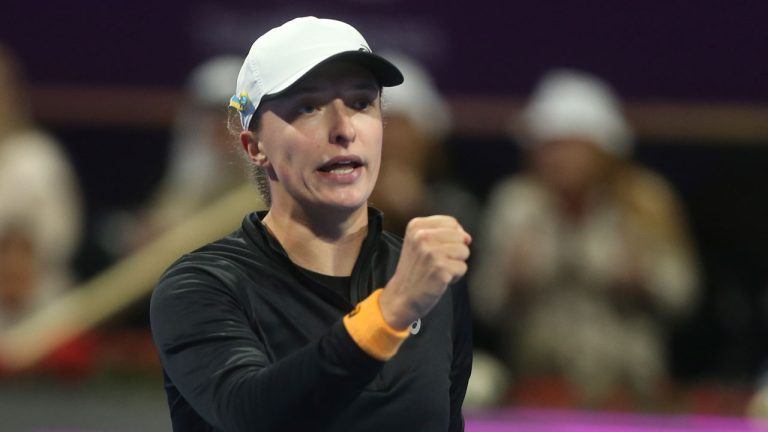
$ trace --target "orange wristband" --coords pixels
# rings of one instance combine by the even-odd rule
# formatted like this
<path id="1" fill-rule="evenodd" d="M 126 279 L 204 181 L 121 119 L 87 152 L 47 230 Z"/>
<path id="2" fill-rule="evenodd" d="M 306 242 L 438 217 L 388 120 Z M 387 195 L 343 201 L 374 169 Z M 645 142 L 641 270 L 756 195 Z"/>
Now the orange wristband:
<path id="1" fill-rule="evenodd" d="M 360 348 L 375 358 L 384 361 L 394 356 L 403 342 L 410 333 L 409 328 L 399 331 L 391 327 L 383 318 L 379 301 L 382 289 L 378 289 L 362 301 L 348 314 L 343 319 L 344 325 L 350 335 Z"/>

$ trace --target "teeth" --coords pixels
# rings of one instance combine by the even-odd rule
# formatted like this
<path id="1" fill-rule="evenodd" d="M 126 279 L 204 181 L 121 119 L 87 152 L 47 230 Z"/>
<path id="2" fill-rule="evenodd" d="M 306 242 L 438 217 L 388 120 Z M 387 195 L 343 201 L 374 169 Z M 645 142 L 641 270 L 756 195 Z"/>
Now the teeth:
<path id="1" fill-rule="evenodd" d="M 354 169 L 354 168 L 350 166 L 346 166 L 344 167 L 338 167 L 331 170 L 330 171 L 331 173 L 336 174 L 347 174 L 351 173 Z"/>

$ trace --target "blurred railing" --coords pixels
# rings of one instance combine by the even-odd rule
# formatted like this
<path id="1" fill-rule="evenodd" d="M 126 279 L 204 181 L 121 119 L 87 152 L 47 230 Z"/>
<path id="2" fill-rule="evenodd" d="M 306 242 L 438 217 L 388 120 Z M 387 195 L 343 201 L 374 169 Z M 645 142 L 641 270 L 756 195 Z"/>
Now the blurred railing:
<path id="1" fill-rule="evenodd" d="M 168 126 L 186 97 L 181 90 L 162 88 L 79 87 L 38 86 L 31 89 L 31 105 L 37 118 L 49 125 L 88 126 Z M 768 142 L 768 104 L 655 101 L 628 101 L 626 105 L 627 115 L 638 136 L 645 138 L 679 139 L 689 141 Z M 454 117 L 454 130 L 458 135 L 492 136 L 507 135 L 511 117 L 521 108 L 521 99 L 505 97 L 454 95 L 448 98 Z"/>

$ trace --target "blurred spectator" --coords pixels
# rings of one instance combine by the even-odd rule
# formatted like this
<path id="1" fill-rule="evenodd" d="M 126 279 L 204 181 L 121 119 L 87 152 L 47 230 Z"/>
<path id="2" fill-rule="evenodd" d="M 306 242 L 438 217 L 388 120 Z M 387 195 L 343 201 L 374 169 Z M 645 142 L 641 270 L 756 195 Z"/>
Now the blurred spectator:
<path id="1" fill-rule="evenodd" d="M 505 358 L 518 381 L 539 377 L 561 377 L 570 385 L 582 404 L 601 404 L 616 390 L 629 388 L 640 401 L 649 397 L 666 374 L 665 337 L 669 325 L 692 307 L 697 289 L 697 272 L 681 208 L 670 186 L 661 177 L 629 161 L 631 134 L 612 91 L 599 79 L 576 71 L 559 70 L 545 76 L 515 126 L 521 146 L 527 151 L 529 166 L 525 172 L 501 181 L 492 191 L 476 253 L 477 257 L 471 292 L 477 319 L 501 335 Z"/>
<path id="2" fill-rule="evenodd" d="M 139 247 L 224 195 L 247 182 L 247 173 L 242 165 L 241 158 L 233 146 L 227 123 L 227 108 L 243 59 L 232 55 L 223 55 L 209 59 L 195 67 L 190 74 L 186 89 L 187 103 L 180 104 L 181 109 L 176 116 L 167 168 L 161 182 L 148 201 L 136 215 L 117 214 L 108 220 L 100 243 L 114 255 L 121 256 Z M 258 195 L 254 189 L 254 200 L 258 200 Z"/>
<path id="3" fill-rule="evenodd" d="M 0 330 L 7 327 L 68 288 L 73 281 L 70 260 L 78 247 L 82 228 L 80 192 L 72 166 L 56 141 L 32 123 L 28 110 L 29 97 L 22 88 L 19 68 L 9 51 L 0 45 Z"/>
<path id="4" fill-rule="evenodd" d="M 151 219 L 157 232 L 185 218 L 191 212 L 199 209 L 224 193 L 247 181 L 244 169 L 233 169 L 233 165 L 239 167 L 240 159 L 233 149 L 227 125 L 227 105 L 235 84 L 243 59 L 237 56 L 220 56 L 207 60 L 192 71 L 187 86 L 187 93 L 191 103 L 185 104 L 177 116 L 167 172 L 154 198 L 151 208 Z"/>
<path id="5" fill-rule="evenodd" d="M 449 108 L 436 87 L 427 70 L 413 59 L 399 52 L 383 52 L 383 56 L 395 64 L 403 73 L 405 80 L 401 86 L 389 88 L 383 93 L 382 100 L 385 121 L 381 170 L 376 187 L 371 197 L 371 204 L 385 213 L 385 228 L 394 233 L 402 235 L 409 220 L 414 217 L 435 214 L 447 214 L 456 217 L 465 229 L 472 234 L 477 216 L 477 199 L 461 186 L 450 180 L 444 168 L 447 162 L 443 142 L 451 131 L 451 120 Z"/>
<path id="6" fill-rule="evenodd" d="M 451 117 L 448 105 L 439 92 L 427 70 L 414 59 L 399 52 L 390 51 L 382 54 L 402 71 L 406 81 L 399 86 L 387 88 L 382 97 L 385 124 L 383 139 L 382 162 L 378 181 L 370 199 L 372 204 L 385 213 L 384 223 L 387 230 L 400 235 L 404 233 L 407 223 L 414 217 L 436 214 L 448 214 L 457 218 L 467 232 L 474 233 L 479 216 L 478 199 L 463 187 L 451 179 L 446 171 L 448 162 L 444 142 L 451 132 Z M 508 373 L 504 365 L 485 353 L 475 351 L 472 373 L 465 398 L 465 408 L 478 408 L 498 405 L 504 395 L 498 384 L 506 382 Z"/>

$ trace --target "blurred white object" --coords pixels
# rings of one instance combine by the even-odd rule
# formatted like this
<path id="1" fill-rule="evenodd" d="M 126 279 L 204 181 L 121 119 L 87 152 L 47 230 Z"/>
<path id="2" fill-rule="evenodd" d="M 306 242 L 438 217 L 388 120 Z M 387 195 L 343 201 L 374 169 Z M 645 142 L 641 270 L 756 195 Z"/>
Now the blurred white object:
<path id="1" fill-rule="evenodd" d="M 97 231 L 100 246 L 114 256 L 121 256 L 145 244 L 154 236 L 175 226 L 231 190 L 247 182 L 247 174 L 237 150 L 234 137 L 229 133 L 227 119 L 229 99 L 243 61 L 242 56 L 224 55 L 211 58 L 197 66 L 191 71 L 187 81 L 185 99 L 175 117 L 166 170 L 158 186 L 144 207 L 136 215 L 132 212 L 116 212 L 103 219 Z"/>
<path id="2" fill-rule="evenodd" d="M 243 61 L 242 57 L 226 55 L 212 58 L 198 66 L 191 72 L 187 88 L 189 103 L 183 106 L 177 114 L 170 151 L 168 170 L 154 198 L 151 210 L 156 228 L 162 230 L 185 218 L 191 212 L 199 209 L 223 193 L 245 182 L 248 178 L 233 144 L 234 139 L 227 130 L 226 119 L 229 99 Z"/>
<path id="3" fill-rule="evenodd" d="M 539 83 L 530 102 L 521 114 L 520 123 L 514 126 L 522 129 L 522 137 L 521 141 L 524 146 L 531 146 L 550 140 L 575 137 L 588 139 L 609 153 L 618 156 L 627 156 L 631 149 L 631 131 L 622 114 L 619 102 L 610 87 L 598 78 L 585 73 L 568 70 L 556 70 L 547 74 Z"/>
<path id="4" fill-rule="evenodd" d="M 232 89 L 235 85 L 236 79 L 244 59 L 240 56 L 230 55 L 222 55 L 211 59 L 197 66 L 191 73 L 188 82 L 187 92 L 192 97 L 194 105 L 213 107 L 227 107 Z"/>
<path id="5" fill-rule="evenodd" d="M 474 409 L 495 407 L 504 403 L 504 400 L 511 383 L 511 376 L 509 372 L 502 362 L 495 357 L 488 353 L 483 351 L 475 351 L 473 354 L 473 363 L 472 370 L 464 403 L 464 408 Z"/>
<path id="6" fill-rule="evenodd" d="M 231 176 L 232 167 L 222 160 L 222 153 L 216 147 L 226 147 L 227 143 L 217 143 L 212 141 L 219 139 L 229 139 L 226 135 L 218 134 L 216 130 L 224 128 L 227 107 L 231 91 L 235 84 L 238 72 L 242 63 L 242 58 L 237 56 L 223 56 L 213 58 L 196 67 L 192 72 L 188 81 L 187 90 L 190 100 L 177 115 L 169 163 L 169 170 L 164 181 L 175 193 L 179 190 L 195 191 L 201 195 L 207 195 L 210 191 L 219 189 L 216 185 Z M 210 111 L 220 111 L 219 115 L 212 116 Z"/>
<path id="7" fill-rule="evenodd" d="M 440 140 L 451 132 L 451 115 L 447 103 L 440 94 L 429 73 L 412 59 L 401 53 L 390 51 L 385 51 L 380 54 L 399 68 L 405 78 L 403 84 L 386 89 L 382 96 L 382 102 L 384 113 L 404 115 L 420 129 L 430 134 L 433 138 Z"/>
<path id="8" fill-rule="evenodd" d="M 82 213 L 80 192 L 75 173 L 66 156 L 52 137 L 39 130 L 28 129 L 3 137 L 0 141 L 0 239 L 15 231 L 28 239 L 35 257 L 35 282 L 26 302 L 15 310 L 5 310 L 0 303 L 0 329 L 16 320 L 69 288 L 72 282 L 70 263 L 79 245 L 82 229 Z"/>

